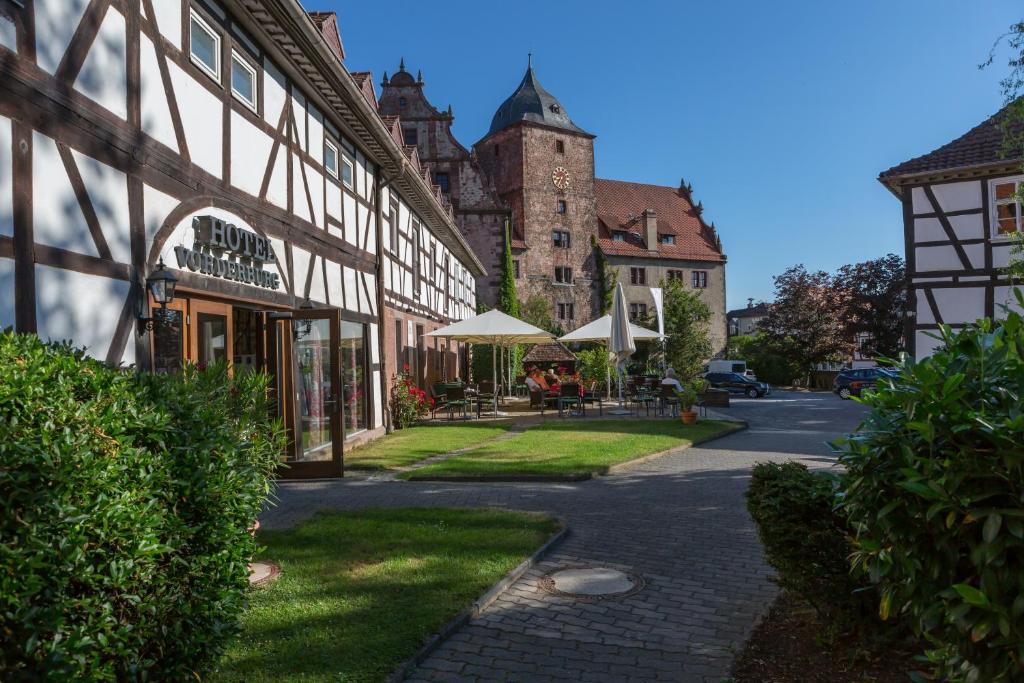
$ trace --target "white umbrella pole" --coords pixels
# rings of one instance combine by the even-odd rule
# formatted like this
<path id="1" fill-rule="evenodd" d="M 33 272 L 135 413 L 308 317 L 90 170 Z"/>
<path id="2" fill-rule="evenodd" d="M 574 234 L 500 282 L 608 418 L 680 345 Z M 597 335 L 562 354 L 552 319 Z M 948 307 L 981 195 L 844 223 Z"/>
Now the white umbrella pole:
<path id="1" fill-rule="evenodd" d="M 497 417 L 497 371 L 496 348 L 496 344 L 492 344 L 492 368 L 493 392 L 494 414 Z"/>

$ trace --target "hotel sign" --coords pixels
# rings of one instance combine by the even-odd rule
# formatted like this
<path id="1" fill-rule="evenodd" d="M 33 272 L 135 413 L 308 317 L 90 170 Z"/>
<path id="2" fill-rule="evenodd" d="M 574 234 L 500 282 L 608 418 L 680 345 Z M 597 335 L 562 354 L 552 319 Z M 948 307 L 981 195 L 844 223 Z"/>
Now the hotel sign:
<path id="1" fill-rule="evenodd" d="M 251 231 L 211 216 L 198 216 L 193 219 L 194 243 L 192 248 L 177 245 L 174 249 L 179 269 L 187 268 L 191 271 L 274 290 L 280 289 L 280 281 L 278 273 L 263 269 L 265 264 L 276 265 L 277 258 L 268 239 Z"/>

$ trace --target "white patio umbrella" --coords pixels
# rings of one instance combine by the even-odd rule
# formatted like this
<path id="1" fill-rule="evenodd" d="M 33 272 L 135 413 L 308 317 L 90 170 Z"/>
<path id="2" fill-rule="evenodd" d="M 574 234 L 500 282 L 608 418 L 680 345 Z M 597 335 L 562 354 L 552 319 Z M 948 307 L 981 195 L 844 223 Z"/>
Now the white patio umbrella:
<path id="1" fill-rule="evenodd" d="M 608 344 L 609 355 L 615 363 L 618 376 L 618 388 L 620 407 L 622 404 L 622 371 L 625 360 L 635 352 L 636 347 L 627 312 L 625 298 L 621 282 L 617 284 L 614 297 L 611 316 L 611 332 Z"/>
<path id="2" fill-rule="evenodd" d="M 553 340 L 553 335 L 529 324 L 508 315 L 499 310 L 495 309 L 426 334 L 425 336 L 445 338 L 475 344 L 492 344 L 492 370 L 494 386 L 494 413 L 497 414 L 497 379 L 496 346 L 504 348 L 514 344 L 547 342 Z"/>
<path id="3" fill-rule="evenodd" d="M 607 314 L 559 338 L 560 342 L 602 342 L 608 347 L 612 332 L 612 314 Z M 632 323 L 628 323 L 634 341 L 645 341 L 656 340 L 660 338 L 659 333 L 639 326 Z M 610 367 L 607 378 L 608 394 L 610 397 Z"/>

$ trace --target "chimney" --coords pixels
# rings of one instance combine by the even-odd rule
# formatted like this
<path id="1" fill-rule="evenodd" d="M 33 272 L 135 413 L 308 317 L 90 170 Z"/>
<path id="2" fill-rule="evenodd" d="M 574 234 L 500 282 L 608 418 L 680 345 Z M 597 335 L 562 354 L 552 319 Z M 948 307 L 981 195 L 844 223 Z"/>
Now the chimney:
<path id="1" fill-rule="evenodd" d="M 642 218 L 643 225 L 645 232 L 647 248 L 649 252 L 656 252 L 658 249 L 658 235 L 657 218 L 655 210 L 649 208 L 644 211 Z"/>
<path id="2" fill-rule="evenodd" d="M 753 298 L 748 298 L 748 308 L 753 308 Z"/>

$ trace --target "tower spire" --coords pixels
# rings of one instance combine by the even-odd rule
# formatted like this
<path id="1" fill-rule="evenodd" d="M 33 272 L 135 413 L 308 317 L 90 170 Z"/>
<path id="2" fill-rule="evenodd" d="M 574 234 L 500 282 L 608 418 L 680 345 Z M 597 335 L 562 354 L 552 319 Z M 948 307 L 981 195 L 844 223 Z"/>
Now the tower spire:
<path id="1" fill-rule="evenodd" d="M 528 54 L 528 69 L 532 69 L 532 52 L 531 52 L 529 53 Z"/>
<path id="2" fill-rule="evenodd" d="M 399 69 L 400 73 L 405 71 L 404 56 L 400 58 L 400 65 Z"/>

